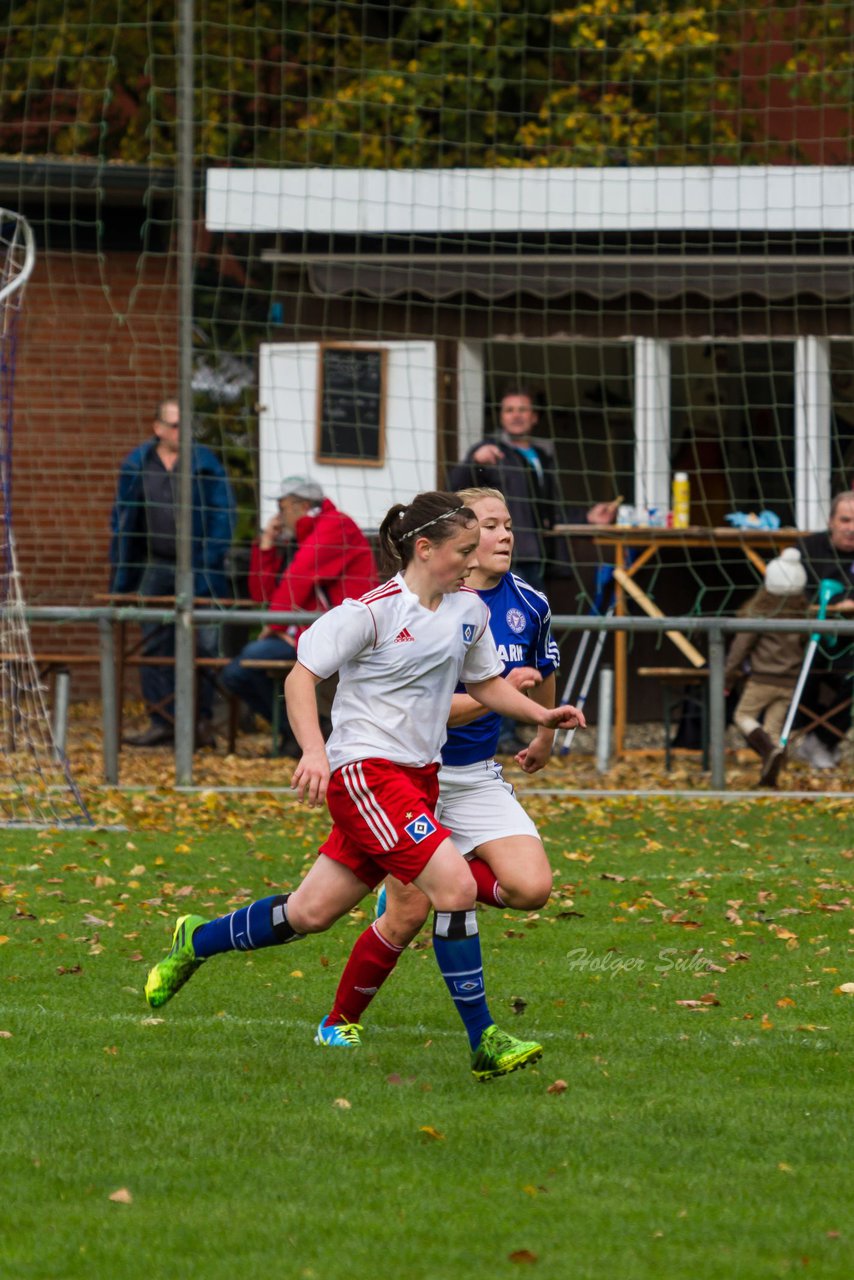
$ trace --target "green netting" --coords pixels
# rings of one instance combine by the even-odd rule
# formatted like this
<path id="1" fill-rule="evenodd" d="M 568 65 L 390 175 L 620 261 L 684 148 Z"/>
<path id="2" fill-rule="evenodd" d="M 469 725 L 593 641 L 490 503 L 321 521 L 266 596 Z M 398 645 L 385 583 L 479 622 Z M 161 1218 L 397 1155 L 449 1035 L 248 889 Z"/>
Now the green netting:
<path id="1" fill-rule="evenodd" d="M 728 0 L 680 6 L 601 0 L 576 5 L 492 0 L 394 4 L 198 1 L 195 6 L 196 198 L 194 333 L 195 437 L 212 448 L 228 471 L 239 515 L 226 566 L 235 596 L 246 597 L 250 541 L 273 511 L 281 476 L 308 473 L 367 529 L 375 529 L 391 501 L 446 482 L 451 466 L 483 435 L 494 435 L 502 389 L 521 384 L 530 389 L 559 480 L 550 520 L 583 525 L 590 507 L 621 496 L 633 519 L 666 519 L 673 471 L 690 475 L 692 525 L 715 529 L 734 513 L 770 512 L 801 533 L 825 527 L 831 497 L 854 480 L 854 346 L 851 226 L 854 46 L 849 3 L 738 4 Z M 87 604 L 106 589 L 110 515 L 121 458 L 150 435 L 156 404 L 177 387 L 175 150 L 177 5 L 171 0 L 18 0 L 0 21 L 0 182 L 4 201 L 32 220 L 41 249 L 21 336 L 15 521 L 28 601 Z M 712 541 L 701 547 L 670 546 L 646 565 L 638 581 L 667 614 L 732 614 L 760 582 L 759 568 L 737 547 Z M 614 554 L 587 530 L 545 543 L 555 611 L 586 611 L 595 593 L 595 568 Z M 385 351 L 382 393 L 369 402 L 370 359 L 346 354 L 353 344 Z"/>

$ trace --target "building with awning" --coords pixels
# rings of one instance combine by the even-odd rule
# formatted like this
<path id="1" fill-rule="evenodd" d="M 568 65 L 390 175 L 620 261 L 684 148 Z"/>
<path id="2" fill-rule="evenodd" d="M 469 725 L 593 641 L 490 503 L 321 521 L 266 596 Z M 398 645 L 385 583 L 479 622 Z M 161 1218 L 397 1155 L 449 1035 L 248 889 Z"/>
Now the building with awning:
<path id="1" fill-rule="evenodd" d="M 369 472 L 371 497 L 441 482 L 443 467 L 482 435 L 502 382 L 519 380 L 539 386 L 543 423 L 579 502 L 603 497 L 613 484 L 634 504 L 668 507 L 673 467 L 693 472 L 697 523 L 717 524 L 729 510 L 767 506 L 802 529 L 822 527 L 833 490 L 854 477 L 854 348 L 852 341 L 854 169 L 841 166 L 690 167 L 652 168 L 447 170 L 209 169 L 205 219 L 211 232 L 251 235 L 252 252 L 272 270 L 271 314 L 281 323 L 282 340 L 261 346 L 261 466 L 308 468 L 315 448 L 316 371 L 323 342 L 387 345 L 393 384 L 383 463 Z M 332 491 L 353 510 L 364 506 L 369 489 L 353 460 L 338 468 L 328 459 L 324 470 Z"/>

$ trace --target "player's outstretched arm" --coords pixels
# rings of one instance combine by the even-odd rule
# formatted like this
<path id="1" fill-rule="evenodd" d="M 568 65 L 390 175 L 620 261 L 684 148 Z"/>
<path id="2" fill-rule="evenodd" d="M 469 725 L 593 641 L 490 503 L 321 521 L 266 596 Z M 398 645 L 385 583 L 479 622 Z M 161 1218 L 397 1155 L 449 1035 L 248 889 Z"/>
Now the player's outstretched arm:
<path id="1" fill-rule="evenodd" d="M 553 750 L 555 731 L 551 728 L 540 726 L 532 742 L 515 756 L 515 760 L 526 773 L 534 773 L 542 769 L 548 761 Z M 531 690 L 530 697 L 546 709 L 551 709 L 555 706 L 556 690 L 556 679 L 553 672 Z"/>
<path id="2" fill-rule="evenodd" d="M 551 710 L 541 706 L 516 690 L 501 676 L 496 676 L 484 681 L 467 683 L 466 687 L 469 694 L 479 702 L 502 715 L 527 723 L 552 729 L 586 727 L 584 715 L 580 710 L 566 703 Z"/>
<path id="3" fill-rule="evenodd" d="M 447 727 L 452 728 L 467 724 L 487 713 L 488 709 L 483 704 L 466 693 L 455 693 L 452 699 Z M 519 667 L 512 669 L 502 677 L 516 689 L 525 690 L 533 687 L 541 682 L 542 678 L 538 671 L 531 667 Z"/>

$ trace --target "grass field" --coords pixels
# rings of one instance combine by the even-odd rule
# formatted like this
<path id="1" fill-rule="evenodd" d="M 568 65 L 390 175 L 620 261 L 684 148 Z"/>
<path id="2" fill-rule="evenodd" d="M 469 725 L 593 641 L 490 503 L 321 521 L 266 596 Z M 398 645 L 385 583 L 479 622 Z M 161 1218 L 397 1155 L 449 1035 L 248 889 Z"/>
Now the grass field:
<path id="1" fill-rule="evenodd" d="M 326 821 L 272 800 L 238 806 L 211 794 L 170 809 L 168 800 L 136 803 L 138 828 L 126 832 L 0 833 L 0 1022 L 3 1089 L 2 1278 L 223 1279 L 239 1275 L 334 1280 L 390 1274 L 413 1280 L 515 1276 L 709 1280 L 800 1275 L 851 1278 L 854 1256 L 852 1170 L 852 995 L 841 989 L 854 981 L 854 820 L 845 802 L 721 804 L 666 801 L 532 802 L 556 871 L 550 907 L 530 918 L 492 911 L 480 915 L 490 1003 L 497 1022 L 545 1044 L 542 1063 L 502 1081 L 478 1086 L 469 1076 L 467 1045 L 424 936 L 369 1011 L 364 1048 L 355 1054 L 316 1049 L 311 1040 L 363 918 L 346 918 L 330 934 L 286 948 L 214 960 L 155 1018 L 141 999 L 145 970 L 167 947 L 173 918 L 186 909 L 209 915 L 299 881 Z"/>

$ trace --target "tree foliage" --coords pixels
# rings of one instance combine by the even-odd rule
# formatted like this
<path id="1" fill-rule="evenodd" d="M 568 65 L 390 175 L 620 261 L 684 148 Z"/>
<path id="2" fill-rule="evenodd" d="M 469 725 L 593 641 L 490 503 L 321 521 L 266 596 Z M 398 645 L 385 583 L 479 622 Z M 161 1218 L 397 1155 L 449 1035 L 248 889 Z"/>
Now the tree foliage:
<path id="1" fill-rule="evenodd" d="M 565 5 L 548 0 L 407 0 L 389 5 L 339 0 L 196 0 L 195 71 L 199 153 L 216 161 L 359 166 L 428 166 L 666 164 L 773 159 L 760 115 L 737 71 L 742 46 L 774 37 L 778 63 L 766 70 L 793 100 L 850 110 L 854 89 L 849 0 L 784 0 L 774 6 L 719 0 L 663 5 L 657 0 L 593 0 Z M 15 0 L 0 33 L 0 152 L 169 164 L 175 151 L 177 25 L 175 0 Z"/>

